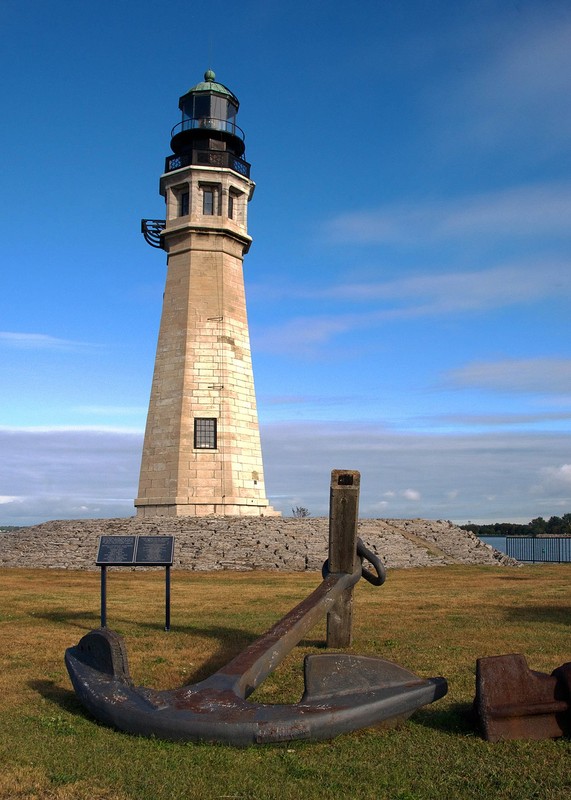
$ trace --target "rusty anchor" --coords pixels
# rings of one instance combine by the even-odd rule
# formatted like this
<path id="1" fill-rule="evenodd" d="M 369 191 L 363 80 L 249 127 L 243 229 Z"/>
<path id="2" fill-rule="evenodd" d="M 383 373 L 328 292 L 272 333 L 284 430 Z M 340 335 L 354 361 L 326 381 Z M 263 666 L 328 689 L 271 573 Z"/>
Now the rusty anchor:
<path id="1" fill-rule="evenodd" d="M 476 694 L 474 702 L 474 714 L 485 739 L 492 742 L 515 739 L 526 739 L 535 740 L 560 737 L 571 733 L 571 662 L 566 663 L 556 669 L 549 675 L 529 669 L 525 657 L 520 654 L 479 658 L 476 663 Z"/>
<path id="2" fill-rule="evenodd" d="M 255 703 L 247 699 L 324 614 L 328 615 L 327 645 L 340 646 L 339 641 L 350 642 L 353 586 L 363 577 L 375 586 L 384 583 L 385 571 L 380 559 L 366 548 L 356 535 L 359 480 L 359 472 L 333 470 L 331 490 L 329 559 L 324 566 L 324 580 L 314 591 L 258 639 L 210 677 L 194 685 L 163 691 L 134 686 L 129 673 L 125 644 L 121 636 L 105 627 L 91 631 L 65 653 L 66 665 L 77 696 L 86 709 L 98 720 L 126 732 L 172 740 L 217 742 L 238 746 L 305 739 L 326 739 L 364 727 L 401 722 L 422 706 L 443 697 L 447 691 L 446 679 L 439 677 L 423 679 L 401 666 L 380 658 L 334 653 L 306 656 L 304 664 L 305 691 L 300 701 L 292 705 Z M 375 572 L 363 567 L 363 559 L 371 564 Z"/>

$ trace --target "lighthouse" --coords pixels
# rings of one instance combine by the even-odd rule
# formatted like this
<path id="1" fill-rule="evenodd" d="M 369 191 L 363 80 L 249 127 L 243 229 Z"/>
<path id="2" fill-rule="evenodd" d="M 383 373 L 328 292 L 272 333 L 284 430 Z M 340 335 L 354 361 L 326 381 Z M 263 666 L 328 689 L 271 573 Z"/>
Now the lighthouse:
<path id="1" fill-rule="evenodd" d="M 166 220 L 142 220 L 142 230 L 148 243 L 167 252 L 167 275 L 142 457 L 138 495 L 135 501 L 138 516 L 277 515 L 266 498 L 244 287 L 243 259 L 252 241 L 247 229 L 247 209 L 256 187 L 250 177 L 250 165 L 245 159 L 245 136 L 236 121 L 239 105 L 237 97 L 208 70 L 201 81 L 179 99 L 182 120 L 171 130 L 171 155 L 166 157 L 165 170 L 160 179 L 160 192 L 166 203 Z"/>

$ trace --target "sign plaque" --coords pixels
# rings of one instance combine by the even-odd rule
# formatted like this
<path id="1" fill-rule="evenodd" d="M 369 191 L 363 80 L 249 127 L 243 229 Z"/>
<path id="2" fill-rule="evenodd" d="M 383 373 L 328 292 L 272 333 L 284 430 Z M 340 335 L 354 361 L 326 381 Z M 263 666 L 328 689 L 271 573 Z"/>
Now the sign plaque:
<path id="1" fill-rule="evenodd" d="M 172 565 L 173 560 L 174 536 L 139 536 L 137 539 L 134 561 L 137 565 L 152 565 L 161 566 Z"/>
<path id="2" fill-rule="evenodd" d="M 98 565 L 129 565 L 133 563 L 135 550 L 136 536 L 101 536 L 99 542 L 99 546 L 96 563 Z"/>
<path id="3" fill-rule="evenodd" d="M 96 566 L 172 566 L 174 547 L 174 536 L 100 536 L 99 547 L 96 562 Z"/>
<path id="4" fill-rule="evenodd" d="M 101 567 L 101 628 L 106 627 L 107 567 L 111 566 L 140 567 L 165 566 L 165 631 L 170 630 L 170 569 L 173 563 L 174 549 L 174 536 L 109 536 L 100 536 L 96 564 Z"/>

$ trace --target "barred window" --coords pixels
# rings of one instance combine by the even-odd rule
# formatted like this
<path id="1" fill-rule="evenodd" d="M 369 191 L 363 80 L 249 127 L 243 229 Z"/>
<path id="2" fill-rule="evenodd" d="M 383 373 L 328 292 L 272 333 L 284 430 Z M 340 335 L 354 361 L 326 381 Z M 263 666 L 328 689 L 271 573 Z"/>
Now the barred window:
<path id="1" fill-rule="evenodd" d="M 194 423 L 194 449 L 217 449 L 217 418 L 195 418 Z"/>

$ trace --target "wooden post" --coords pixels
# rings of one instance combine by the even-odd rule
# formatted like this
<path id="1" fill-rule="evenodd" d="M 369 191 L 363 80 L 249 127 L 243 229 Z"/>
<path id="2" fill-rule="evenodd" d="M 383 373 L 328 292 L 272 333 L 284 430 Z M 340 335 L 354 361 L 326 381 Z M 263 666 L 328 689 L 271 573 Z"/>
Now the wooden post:
<path id="1" fill-rule="evenodd" d="M 356 551 L 360 478 L 360 472 L 352 470 L 332 470 L 331 477 L 329 522 L 329 573 L 342 572 L 352 574 L 356 568 L 358 559 Z M 327 616 L 327 647 L 349 647 L 352 642 L 352 624 L 353 586 L 345 591 Z"/>

